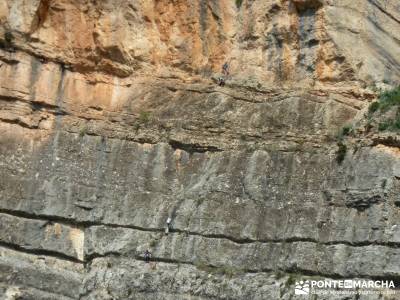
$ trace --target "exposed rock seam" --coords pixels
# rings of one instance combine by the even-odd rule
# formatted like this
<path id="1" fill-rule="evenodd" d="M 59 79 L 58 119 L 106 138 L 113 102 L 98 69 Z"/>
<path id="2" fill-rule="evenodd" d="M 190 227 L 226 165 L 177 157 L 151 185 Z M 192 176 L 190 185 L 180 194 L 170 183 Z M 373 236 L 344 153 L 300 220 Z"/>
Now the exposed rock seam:
<path id="1" fill-rule="evenodd" d="M 277 272 L 281 272 L 290 275 L 290 274 L 297 275 L 315 277 L 323 277 L 329 279 L 334 279 L 336 280 L 352 278 L 358 278 L 370 280 L 392 280 L 396 282 L 400 281 L 400 276 L 387 275 L 389 276 L 369 276 L 365 275 L 351 274 L 347 276 L 343 276 L 338 274 L 330 274 L 322 272 L 316 272 L 304 269 L 296 268 L 291 268 L 285 269 L 279 268 L 275 270 L 268 268 L 262 268 L 257 270 L 253 269 L 237 269 L 238 273 L 249 273 L 253 274 L 262 273 L 276 274 Z M 190 265 L 196 267 L 198 270 L 198 264 L 188 261 L 183 261 L 174 259 L 158 257 L 153 256 L 150 261 L 153 262 L 158 262 L 170 264 L 175 264 Z M 96 259 L 111 257 L 122 257 L 121 253 L 112 252 L 108 252 L 104 254 L 99 254 L 95 253 L 88 256 L 91 262 Z M 135 260 L 144 261 L 144 257 L 136 255 L 137 256 L 125 256 L 125 258 L 134 258 Z M 205 266 L 218 271 L 218 266 L 210 264 Z"/>
<path id="2" fill-rule="evenodd" d="M 263 268 L 258 270 L 250 269 L 240 269 L 238 273 L 249 273 L 253 274 L 262 273 L 276 274 L 276 272 L 281 272 L 289 275 L 291 274 L 305 276 L 315 276 L 339 280 L 340 279 L 351 278 L 355 277 L 364 279 L 377 280 L 392 280 L 396 282 L 400 282 L 400 276 L 370 276 L 354 274 L 351 274 L 347 276 L 343 276 L 338 274 L 331 274 L 320 272 L 315 272 L 308 270 L 296 268 L 297 269 L 284 269 L 280 268 L 276 270 L 268 268 Z M 92 260 L 110 257 L 122 257 L 123 255 L 118 252 L 108 252 L 104 254 L 93 253 L 87 257 L 87 261 L 83 262 L 75 258 L 52 251 L 35 249 L 28 249 L 15 245 L 7 244 L 9 243 L 0 242 L 0 247 L 13 250 L 14 251 L 43 256 L 47 256 L 61 260 L 65 260 L 76 263 L 84 263 L 85 267 L 90 266 Z M 176 264 L 190 265 L 199 268 L 196 264 L 192 262 L 160 257 L 152 257 L 150 261 L 178 265 Z M 126 256 L 126 258 L 133 258 L 139 261 L 145 261 L 142 256 L 137 255 L 135 256 Z M 210 264 L 206 266 L 218 271 L 218 266 Z"/>
<path id="3" fill-rule="evenodd" d="M 51 250 L 32 248 L 28 248 L 28 247 L 6 242 L 0 240 L 0 247 L 1 247 L 19 252 L 20 252 L 37 255 L 40 256 L 47 256 L 70 262 L 83 264 L 85 262 L 80 260 L 75 257 L 67 255 L 63 253 Z"/>
<path id="4" fill-rule="evenodd" d="M 381 7 L 375 0 L 368 0 L 368 2 L 377 8 L 383 13 L 389 17 L 393 20 L 398 23 L 400 23 L 400 20 L 395 17 L 386 10 Z"/>
<path id="5" fill-rule="evenodd" d="M 142 138 L 119 137 L 118 140 L 124 140 L 138 143 L 139 144 L 150 144 L 154 145 L 161 142 L 168 142 L 172 148 L 181 150 L 191 153 L 220 152 L 232 150 L 229 148 L 221 148 L 212 145 L 206 146 L 196 143 L 184 143 L 173 139 L 165 140 L 161 139 L 157 140 L 141 137 Z M 0 100 L 4 100 L 10 102 L 19 101 L 25 104 L 30 104 L 34 107 L 30 108 L 34 111 L 43 111 L 54 115 L 55 116 L 59 115 L 64 116 L 73 116 L 79 119 L 90 121 L 99 119 L 73 115 L 66 111 L 61 109 L 57 106 L 42 102 L 30 102 L 24 101 L 18 98 L 6 96 L 0 96 Z M 0 118 L 0 122 L 11 124 L 18 125 L 24 128 L 33 129 L 39 129 L 38 124 L 31 125 L 18 118 L 10 119 Z M 98 137 L 102 137 L 104 136 L 88 131 L 85 135 Z M 64 129 L 64 132 L 74 134 L 78 134 L 78 131 Z M 260 138 L 260 136 L 254 135 L 246 135 L 251 138 Z M 284 152 L 296 152 L 289 150 L 278 150 Z M 109 139 L 115 138 L 117 137 L 107 136 Z M 281 137 L 279 135 L 275 137 Z M 287 141 L 291 141 L 289 138 Z M 298 142 L 295 139 L 294 142 Z"/>
<path id="6" fill-rule="evenodd" d="M 330 246 L 335 245 L 345 245 L 353 247 L 378 246 L 382 246 L 390 248 L 399 249 L 400 247 L 400 243 L 396 242 L 379 242 L 363 241 L 359 242 L 337 241 L 322 242 L 312 238 L 308 238 L 294 237 L 282 239 L 262 239 L 258 240 L 246 238 L 241 239 L 222 234 L 206 234 L 173 228 L 170 232 L 173 233 L 182 233 L 194 236 L 198 236 L 206 238 L 221 239 L 225 239 L 238 244 L 267 243 L 292 243 L 301 242 L 314 243 L 320 245 Z M 5 209 L 0 209 L 0 213 L 6 214 L 18 217 L 37 220 L 57 222 L 66 225 L 87 228 L 99 226 L 103 226 L 113 228 L 124 228 L 147 232 L 164 232 L 165 228 L 149 228 L 133 225 L 125 225 L 109 223 L 104 223 L 92 221 L 76 221 L 58 216 L 36 215 L 24 212 Z"/>

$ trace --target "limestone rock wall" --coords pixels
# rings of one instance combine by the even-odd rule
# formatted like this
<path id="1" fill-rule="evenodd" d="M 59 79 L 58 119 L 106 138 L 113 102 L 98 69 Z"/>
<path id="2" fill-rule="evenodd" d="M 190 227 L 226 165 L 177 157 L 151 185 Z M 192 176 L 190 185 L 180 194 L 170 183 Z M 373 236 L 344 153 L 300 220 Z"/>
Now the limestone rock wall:
<path id="1" fill-rule="evenodd" d="M 357 84 L 363 85 L 381 81 L 396 82 L 399 75 L 399 32 L 395 29 L 400 21 L 399 6 L 395 1 L 371 0 L 341 1 L 320 0 L 206 1 L 94 1 L 5 0 L 1 5 L 1 31 L 4 44 L 12 44 L 15 48 L 44 59 L 64 64 L 80 72 L 100 71 L 120 77 L 124 77 L 142 72 L 160 71 L 171 68 L 204 75 L 218 71 L 225 60 L 230 62 L 233 77 L 245 80 L 292 85 L 299 81 L 301 86 L 342 82 L 348 85 Z"/>
<path id="2" fill-rule="evenodd" d="M 143 1 L 6 0 L 0 3 L 0 293 L 6 299 L 293 299 L 293 279 L 314 277 L 339 278 L 391 279 L 400 282 L 400 240 L 400 157 L 398 136 L 384 137 L 361 132 L 352 142 L 341 164 L 337 160 L 336 134 L 342 126 L 360 118 L 376 95 L 370 87 L 395 85 L 400 79 L 399 35 L 400 7 L 397 1 L 364 0 L 356 1 L 343 0 Z M 226 87 L 218 87 L 213 80 L 226 60 L 231 64 Z M 166 236 L 164 229 L 167 216 L 172 216 L 172 232 Z M 143 253 L 147 248 L 153 253 L 153 263 L 143 262 Z"/>

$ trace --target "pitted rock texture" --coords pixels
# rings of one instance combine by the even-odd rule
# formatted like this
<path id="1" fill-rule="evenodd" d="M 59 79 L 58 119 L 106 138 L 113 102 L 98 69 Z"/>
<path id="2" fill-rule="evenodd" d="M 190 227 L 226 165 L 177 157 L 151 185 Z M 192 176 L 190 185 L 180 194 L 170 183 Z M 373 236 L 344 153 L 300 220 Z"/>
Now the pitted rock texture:
<path id="1" fill-rule="evenodd" d="M 400 155 L 398 135 L 361 132 L 348 140 L 344 161 L 338 161 L 337 133 L 343 125 L 360 119 L 376 96 L 370 86 L 389 87 L 400 80 L 400 6 L 396 1 L 350 0 L 139 1 L 7 0 L 0 3 L 0 293 L 3 299 L 293 299 L 295 280 L 311 278 L 400 280 Z M 225 87 L 214 84 L 225 61 L 230 63 Z M 348 297 L 337 295 L 317 299 L 391 299 L 373 295 Z M 165 223 L 169 215 L 172 219 L 171 233 L 164 235 Z M 152 253 L 151 263 L 145 263 L 143 253 L 148 248 Z"/>

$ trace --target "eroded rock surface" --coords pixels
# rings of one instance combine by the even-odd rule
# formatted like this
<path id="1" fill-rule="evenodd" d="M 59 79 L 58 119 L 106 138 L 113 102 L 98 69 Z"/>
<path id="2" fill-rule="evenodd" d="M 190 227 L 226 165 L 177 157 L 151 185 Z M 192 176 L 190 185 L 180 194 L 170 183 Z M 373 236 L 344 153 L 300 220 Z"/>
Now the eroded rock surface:
<path id="1" fill-rule="evenodd" d="M 301 278 L 352 278 L 400 280 L 400 155 L 398 137 L 362 132 L 351 140 L 342 161 L 337 161 L 338 147 L 335 135 L 344 124 L 360 119 L 376 95 L 370 86 L 389 87 L 400 80 L 400 5 L 395 1 L 305 0 L 259 1 L 137 1 L 7 0 L 0 4 L 0 294 L 7 299 L 294 299 L 294 281 Z M 214 81 L 226 60 L 230 66 L 225 87 L 219 87 Z M 172 229 L 168 236 L 163 233 L 167 217 L 172 216 Z M 143 252 L 149 248 L 153 255 L 151 264 L 144 263 Z M 372 296 L 355 296 L 350 299 L 384 299 Z"/>

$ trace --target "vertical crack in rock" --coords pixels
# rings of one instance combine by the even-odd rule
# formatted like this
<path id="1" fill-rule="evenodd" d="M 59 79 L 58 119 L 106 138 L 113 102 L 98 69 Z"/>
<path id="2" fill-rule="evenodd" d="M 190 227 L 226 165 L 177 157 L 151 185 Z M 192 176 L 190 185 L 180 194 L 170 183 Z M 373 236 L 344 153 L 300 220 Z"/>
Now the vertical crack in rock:
<path id="1" fill-rule="evenodd" d="M 46 20 L 49 13 L 50 5 L 50 1 L 52 0 L 40 0 L 39 3 L 37 10 L 33 19 L 30 32 L 31 34 L 40 29 Z"/>

